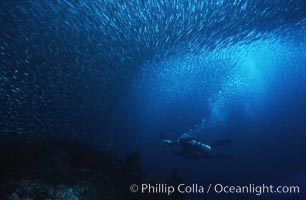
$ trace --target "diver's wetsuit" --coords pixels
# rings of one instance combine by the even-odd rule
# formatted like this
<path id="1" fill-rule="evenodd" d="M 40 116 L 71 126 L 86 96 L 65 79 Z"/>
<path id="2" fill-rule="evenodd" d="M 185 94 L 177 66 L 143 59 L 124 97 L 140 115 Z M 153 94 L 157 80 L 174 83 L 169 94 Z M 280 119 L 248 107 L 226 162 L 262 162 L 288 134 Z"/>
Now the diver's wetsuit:
<path id="1" fill-rule="evenodd" d="M 184 152 L 191 153 L 196 153 L 200 155 L 204 155 L 212 153 L 211 152 L 211 146 L 204 144 L 196 140 L 197 139 L 187 134 L 183 134 L 177 141 L 177 144 L 181 146 L 182 147 Z"/>
<path id="2" fill-rule="evenodd" d="M 231 159 L 234 157 L 229 155 L 213 152 L 211 146 L 200 142 L 194 137 L 189 135 L 189 134 L 184 133 L 183 135 L 179 137 L 177 141 L 173 141 L 168 139 L 164 139 L 162 142 L 167 145 L 174 146 L 178 146 L 182 149 L 181 150 L 180 152 L 176 152 L 177 155 L 187 155 L 194 159 L 203 158 L 226 158 Z"/>

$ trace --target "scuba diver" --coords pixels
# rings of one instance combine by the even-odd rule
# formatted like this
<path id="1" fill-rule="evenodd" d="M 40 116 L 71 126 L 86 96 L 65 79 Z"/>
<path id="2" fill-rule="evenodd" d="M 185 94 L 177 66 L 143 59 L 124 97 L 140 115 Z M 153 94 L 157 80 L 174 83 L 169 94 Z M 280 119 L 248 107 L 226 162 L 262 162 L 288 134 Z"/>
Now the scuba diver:
<path id="1" fill-rule="evenodd" d="M 164 137 L 160 138 L 162 139 L 162 144 L 168 146 L 173 147 L 177 147 L 175 148 L 180 150 L 178 151 L 174 151 L 175 154 L 187 158 L 195 159 L 204 158 L 220 158 L 232 160 L 236 160 L 234 156 L 221 153 L 214 151 L 212 147 L 219 146 L 225 146 L 231 143 L 231 139 L 218 140 L 209 145 L 202 143 L 196 138 L 186 133 L 184 133 L 175 141 L 169 139 L 169 138 Z"/>

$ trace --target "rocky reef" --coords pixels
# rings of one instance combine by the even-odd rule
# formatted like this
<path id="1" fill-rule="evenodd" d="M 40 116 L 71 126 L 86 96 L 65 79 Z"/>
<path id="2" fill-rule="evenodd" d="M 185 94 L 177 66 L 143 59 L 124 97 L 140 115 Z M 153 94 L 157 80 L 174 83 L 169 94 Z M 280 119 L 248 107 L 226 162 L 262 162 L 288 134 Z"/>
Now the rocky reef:
<path id="1" fill-rule="evenodd" d="M 96 150 L 87 145 L 82 143 L 76 139 L 71 139 L 43 137 L 26 138 L 25 136 L 0 136 L 0 199 L 17 200 L 94 200 L 153 199 L 179 199 L 183 196 L 176 194 L 170 196 L 164 195 L 145 195 L 137 193 L 133 193 L 128 189 L 131 183 L 139 184 L 144 182 L 153 184 L 164 182 L 174 185 L 179 182 L 175 170 L 168 180 L 163 181 L 158 178 L 152 178 L 145 174 L 141 166 L 141 151 L 136 151 L 130 155 L 125 159 L 120 159 L 115 155 L 108 152 L 104 152 Z"/>

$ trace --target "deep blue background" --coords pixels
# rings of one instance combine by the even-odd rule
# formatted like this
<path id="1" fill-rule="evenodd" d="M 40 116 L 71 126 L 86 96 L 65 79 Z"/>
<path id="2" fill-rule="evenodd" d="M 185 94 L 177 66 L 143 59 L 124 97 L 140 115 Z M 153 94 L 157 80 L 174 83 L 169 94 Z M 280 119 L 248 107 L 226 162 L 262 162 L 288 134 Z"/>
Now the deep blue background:
<path id="1" fill-rule="evenodd" d="M 305 1 L 270 1 L 266 0 L 256 1 L 186 1 L 180 0 L 168 2 L 162 0 L 154 1 L 112 1 L 108 0 L 90 1 L 1 1 L 0 14 L 1 31 L 0 36 L 0 134 L 47 135 L 77 137 L 96 148 L 117 153 L 123 157 L 137 149 L 141 151 L 143 167 L 148 174 L 166 179 L 175 168 L 180 176 L 189 183 L 196 182 L 204 184 L 216 182 L 238 184 L 258 183 L 305 186 L 306 162 L 306 64 Z M 231 138 L 234 144 L 221 150 L 235 155 L 239 161 L 233 162 L 222 160 L 186 160 L 174 155 L 160 144 L 160 133 L 165 134 L 174 139 L 186 132 L 192 133 L 206 144 L 221 138 Z"/>

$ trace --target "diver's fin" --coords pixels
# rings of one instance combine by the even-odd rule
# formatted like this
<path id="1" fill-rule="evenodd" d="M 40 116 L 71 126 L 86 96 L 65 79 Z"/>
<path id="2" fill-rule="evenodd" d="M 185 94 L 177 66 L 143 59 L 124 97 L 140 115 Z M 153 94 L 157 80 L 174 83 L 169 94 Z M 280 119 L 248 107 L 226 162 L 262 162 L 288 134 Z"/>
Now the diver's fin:
<path id="1" fill-rule="evenodd" d="M 232 139 L 219 139 L 221 140 L 216 140 L 211 144 L 209 145 L 212 146 L 227 146 L 232 143 Z"/>

